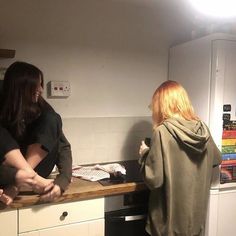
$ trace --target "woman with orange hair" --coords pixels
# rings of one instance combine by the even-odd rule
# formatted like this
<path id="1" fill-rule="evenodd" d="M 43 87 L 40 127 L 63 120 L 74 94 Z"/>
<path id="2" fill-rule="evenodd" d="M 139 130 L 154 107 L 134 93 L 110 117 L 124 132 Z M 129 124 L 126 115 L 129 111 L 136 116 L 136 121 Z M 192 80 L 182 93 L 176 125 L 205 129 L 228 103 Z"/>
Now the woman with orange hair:
<path id="1" fill-rule="evenodd" d="M 146 228 L 147 232 L 153 236 L 191 236 L 204 235 L 204 231 L 208 201 L 214 166 L 217 168 L 221 161 L 221 155 L 211 136 L 210 132 L 206 125 L 199 119 L 195 113 L 186 91 L 180 84 L 174 81 L 166 81 L 158 87 L 153 96 L 151 106 L 153 122 L 153 134 L 150 147 L 146 146 L 143 140 L 139 150 L 141 170 L 144 180 L 150 190 L 149 209 L 148 218 Z"/>

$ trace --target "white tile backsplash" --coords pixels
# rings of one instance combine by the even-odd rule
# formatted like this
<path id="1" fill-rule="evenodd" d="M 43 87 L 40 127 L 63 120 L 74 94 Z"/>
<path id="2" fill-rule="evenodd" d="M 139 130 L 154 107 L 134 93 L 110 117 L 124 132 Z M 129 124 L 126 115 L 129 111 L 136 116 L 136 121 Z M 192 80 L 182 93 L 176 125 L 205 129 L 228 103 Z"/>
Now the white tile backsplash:
<path id="1" fill-rule="evenodd" d="M 72 147 L 73 159 L 73 164 L 81 164 L 98 163 L 115 161 L 138 159 L 138 151 L 141 141 L 146 137 L 151 137 L 152 129 L 151 117 L 95 117 L 93 118 L 63 118 L 63 130 Z"/>

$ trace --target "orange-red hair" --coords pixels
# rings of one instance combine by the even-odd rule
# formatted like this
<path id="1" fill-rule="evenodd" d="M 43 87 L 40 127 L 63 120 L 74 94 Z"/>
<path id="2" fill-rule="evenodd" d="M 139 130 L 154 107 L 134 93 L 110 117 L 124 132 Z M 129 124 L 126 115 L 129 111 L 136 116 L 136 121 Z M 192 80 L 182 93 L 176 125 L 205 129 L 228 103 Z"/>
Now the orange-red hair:
<path id="1" fill-rule="evenodd" d="M 164 120 L 169 118 L 176 117 L 182 118 L 186 120 L 199 120 L 194 111 L 193 107 L 186 91 L 180 84 L 175 81 L 168 80 L 161 84 L 156 90 L 153 95 L 152 100 L 151 107 L 153 114 L 153 119 L 154 125 L 158 125 L 162 123 Z"/>

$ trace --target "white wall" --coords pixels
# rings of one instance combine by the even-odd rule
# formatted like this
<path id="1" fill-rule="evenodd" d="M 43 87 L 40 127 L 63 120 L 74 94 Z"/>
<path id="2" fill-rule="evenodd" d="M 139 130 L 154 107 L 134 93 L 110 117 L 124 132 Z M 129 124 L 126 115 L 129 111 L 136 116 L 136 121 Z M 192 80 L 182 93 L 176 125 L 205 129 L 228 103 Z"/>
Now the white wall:
<path id="1" fill-rule="evenodd" d="M 30 47 L 27 45 L 20 45 L 16 43 L 12 43 L 16 51 L 16 59 L 9 61 L 20 60 L 30 62 L 40 67 L 44 73 L 46 83 L 51 80 L 69 80 L 71 87 L 71 96 L 66 99 L 47 99 L 63 117 L 81 117 L 124 116 L 130 116 L 151 115 L 147 107 L 150 102 L 153 91 L 166 77 L 166 55 L 161 55 L 163 59 L 158 56 L 145 54 L 141 54 L 136 52 L 130 53 L 114 51 L 115 52 L 91 48 L 71 48 L 65 44 L 62 49 L 53 45 L 46 48 L 42 45 L 33 45 Z"/>
<path id="2" fill-rule="evenodd" d="M 71 85 L 71 97 L 64 99 L 47 99 L 65 120 L 65 128 L 68 139 L 75 140 L 75 136 L 80 134 L 72 134 L 73 126 L 77 127 L 74 118 L 84 118 L 77 121 L 83 122 L 85 118 L 105 118 L 110 117 L 119 118 L 123 117 L 131 127 L 136 124 L 130 124 L 128 117 L 132 119 L 136 117 L 150 116 L 150 112 L 147 107 L 156 88 L 161 82 L 167 79 L 168 46 L 161 28 L 156 20 L 152 7 L 144 6 L 132 1 L 113 1 L 103 0 L 69 1 L 63 0 L 57 1 L 57 7 L 54 1 L 47 1 L 25 0 L 21 1 L 5 0 L 1 3 L 0 16 L 0 48 L 16 49 L 16 57 L 12 59 L 0 59 L 0 66 L 7 66 L 16 60 L 20 60 L 32 63 L 39 67 L 44 73 L 46 83 L 51 80 L 68 80 Z M 72 147 L 75 156 L 83 155 L 75 147 L 76 141 Z M 153 25 L 157 26 L 153 32 Z M 74 122 L 67 122 L 71 118 Z M 83 139 L 82 135 L 78 142 Z M 120 159 L 123 154 L 116 158 Z"/>

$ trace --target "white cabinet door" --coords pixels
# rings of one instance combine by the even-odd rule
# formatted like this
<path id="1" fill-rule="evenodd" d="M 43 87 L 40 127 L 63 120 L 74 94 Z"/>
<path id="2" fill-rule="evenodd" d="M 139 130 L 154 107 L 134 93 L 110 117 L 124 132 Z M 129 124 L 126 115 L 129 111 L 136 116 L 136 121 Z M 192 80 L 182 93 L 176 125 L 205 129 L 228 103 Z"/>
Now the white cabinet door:
<path id="1" fill-rule="evenodd" d="M 57 204 L 47 204 L 30 207 L 19 209 L 19 233 L 29 232 L 49 228 L 65 225 L 94 220 L 96 219 L 100 219 L 104 218 L 104 198 L 99 198 L 97 199 L 83 200 L 76 202 L 72 202 Z"/>
<path id="2" fill-rule="evenodd" d="M 235 202 L 236 196 L 236 190 L 223 190 L 225 191 L 220 191 L 219 195 L 218 206 L 218 213 L 217 236 L 235 236 L 236 234 L 236 200 Z"/>
<path id="3" fill-rule="evenodd" d="M 223 39 L 225 40 L 216 40 L 212 42 L 212 47 L 213 51 L 212 55 L 212 67 L 211 90 L 210 117 L 209 122 L 210 120 L 209 126 L 214 140 L 219 148 L 221 149 L 222 131 L 223 130 L 218 128 L 223 126 L 223 122 L 222 116 L 223 114 L 223 104 L 231 104 L 231 120 L 236 120 L 236 92 L 235 94 L 236 81 L 235 77 L 236 71 L 236 41 L 232 41 Z"/>
<path id="4" fill-rule="evenodd" d="M 77 235 L 86 236 L 104 236 L 104 220 L 100 219 L 102 220 L 97 220 L 79 223 L 68 225 L 60 226 L 53 228 L 42 230 L 40 230 L 40 236 L 66 236 L 64 235 L 73 236 L 79 236 Z"/>
<path id="5" fill-rule="evenodd" d="M 19 234 L 19 236 L 40 236 L 40 235 L 39 231 L 35 231 L 31 232 L 23 233 Z"/>
<path id="6" fill-rule="evenodd" d="M 235 91 L 236 87 L 236 41 L 228 40 L 219 40 L 219 44 L 221 48 L 222 53 L 221 54 L 221 61 L 218 62 L 219 66 L 219 72 L 221 71 L 223 79 L 224 77 L 223 92 L 223 104 L 231 104 L 231 120 L 236 120 L 236 95 Z M 217 236 L 235 236 L 236 234 L 236 187 L 232 187 L 227 189 L 227 188 L 223 189 L 223 187 L 219 193 L 218 212 L 218 219 Z M 221 113 L 223 113 L 222 106 L 221 108 Z M 225 184 L 221 186 L 225 186 Z"/>
<path id="7" fill-rule="evenodd" d="M 105 224 L 104 219 L 101 219 L 99 220 L 90 221 L 89 224 L 89 236 L 103 236 L 105 235 L 104 228 Z"/>
<path id="8" fill-rule="evenodd" d="M 210 190 L 210 194 L 209 198 L 208 207 L 207 215 L 205 229 L 205 236 L 216 236 L 217 234 L 217 222 L 218 210 L 218 206 L 219 190 L 218 189 L 212 190 L 214 189 Z"/>
<path id="9" fill-rule="evenodd" d="M 169 77 L 168 79 L 177 81 L 182 84 L 187 91 L 193 104 L 195 110 L 198 116 L 209 125 L 209 117 L 210 95 L 211 71 L 211 58 L 212 54 L 211 41 L 203 39 L 198 40 L 191 41 L 180 45 L 178 45 L 170 49 L 169 68 Z"/>
<path id="10" fill-rule="evenodd" d="M 0 236 L 17 236 L 17 210 L 11 210 L 9 211 L 1 211 L 0 214 L 0 226 L 1 224 L 0 232 Z"/>
<path id="11" fill-rule="evenodd" d="M 82 223 L 80 223 L 68 225 L 60 226 L 53 228 L 46 229 L 44 230 L 40 230 L 40 236 L 67 236 L 65 235 L 72 236 L 79 236 L 77 235 L 85 236 L 89 236 L 88 233 L 88 223 L 86 222 Z"/>
<path id="12" fill-rule="evenodd" d="M 236 42 L 234 41 L 230 41 L 224 40 L 224 45 L 223 43 L 225 54 L 224 73 L 224 96 L 223 100 L 224 104 L 231 104 L 231 119 L 234 120 L 236 119 L 236 91 L 235 93 L 236 85 Z"/>

